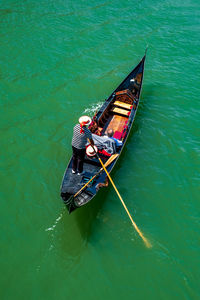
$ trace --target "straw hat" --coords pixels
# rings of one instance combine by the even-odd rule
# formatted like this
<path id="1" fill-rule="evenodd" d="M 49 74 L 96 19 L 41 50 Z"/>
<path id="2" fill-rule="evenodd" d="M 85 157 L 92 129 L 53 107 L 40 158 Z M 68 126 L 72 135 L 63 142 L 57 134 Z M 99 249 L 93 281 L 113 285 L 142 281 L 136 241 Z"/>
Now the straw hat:
<path id="1" fill-rule="evenodd" d="M 94 144 L 93 148 L 91 145 L 89 145 L 86 150 L 86 154 L 90 157 L 94 156 L 98 150 L 98 149 Z M 94 150 L 95 148 L 95 152 Z"/>
<path id="2" fill-rule="evenodd" d="M 79 119 L 79 123 L 83 125 L 89 125 L 91 122 L 92 121 L 90 117 L 88 116 L 81 116 Z"/>

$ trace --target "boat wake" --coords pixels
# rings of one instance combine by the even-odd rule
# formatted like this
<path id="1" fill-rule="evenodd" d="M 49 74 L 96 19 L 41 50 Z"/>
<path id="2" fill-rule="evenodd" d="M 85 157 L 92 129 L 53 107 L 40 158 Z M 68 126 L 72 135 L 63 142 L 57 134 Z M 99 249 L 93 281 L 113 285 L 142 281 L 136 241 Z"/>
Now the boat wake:
<path id="1" fill-rule="evenodd" d="M 96 104 L 94 104 L 87 108 L 83 111 L 83 114 L 86 114 L 90 116 L 90 117 L 94 115 L 96 111 L 98 111 L 102 105 L 102 101 L 100 102 L 99 102 Z"/>
<path id="2" fill-rule="evenodd" d="M 58 217 L 57 219 L 56 217 L 56 219 L 52 226 L 44 230 L 47 231 L 53 231 L 56 227 L 58 223 L 62 218 L 64 214 L 66 211 L 65 206 L 62 211 Z"/>

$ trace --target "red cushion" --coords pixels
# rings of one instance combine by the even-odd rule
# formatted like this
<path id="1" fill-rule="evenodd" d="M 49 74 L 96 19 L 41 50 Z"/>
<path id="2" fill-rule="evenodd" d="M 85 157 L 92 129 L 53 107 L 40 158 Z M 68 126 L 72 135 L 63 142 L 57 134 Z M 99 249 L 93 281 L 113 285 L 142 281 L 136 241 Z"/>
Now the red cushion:
<path id="1" fill-rule="evenodd" d="M 113 136 L 115 138 L 120 140 L 122 135 L 122 132 L 116 131 L 115 132 Z"/>
<path id="2" fill-rule="evenodd" d="M 112 155 L 110 154 L 106 151 L 103 149 L 98 151 L 100 152 L 99 153 L 105 156 L 111 157 L 110 156 Z"/>

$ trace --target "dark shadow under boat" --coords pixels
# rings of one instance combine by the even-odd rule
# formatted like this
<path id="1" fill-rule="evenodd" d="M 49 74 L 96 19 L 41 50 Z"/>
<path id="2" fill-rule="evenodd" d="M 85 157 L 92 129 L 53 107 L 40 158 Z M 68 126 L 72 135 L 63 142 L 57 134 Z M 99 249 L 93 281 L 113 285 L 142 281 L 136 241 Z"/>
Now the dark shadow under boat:
<path id="1" fill-rule="evenodd" d="M 93 231 L 94 223 L 96 219 L 102 208 L 106 198 L 106 189 L 102 188 L 96 196 L 96 201 L 91 201 L 81 209 L 75 211 L 74 215 L 82 238 L 87 242 L 89 241 Z"/>

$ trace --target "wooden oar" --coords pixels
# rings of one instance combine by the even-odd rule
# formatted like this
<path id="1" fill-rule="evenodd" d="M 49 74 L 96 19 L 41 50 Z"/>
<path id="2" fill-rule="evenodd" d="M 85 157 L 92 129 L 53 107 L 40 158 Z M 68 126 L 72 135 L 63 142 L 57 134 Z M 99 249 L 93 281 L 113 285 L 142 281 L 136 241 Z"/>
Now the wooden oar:
<path id="1" fill-rule="evenodd" d="M 143 240 L 145 244 L 148 248 L 152 247 L 152 246 L 148 240 L 147 240 L 139 229 L 136 224 L 133 220 L 124 202 L 115 185 L 111 177 L 103 163 L 99 156 L 92 145 L 91 145 L 96 153 L 96 155 L 102 166 L 107 175 L 115 190 L 119 198 L 127 213 L 134 227 L 140 236 Z"/>
<path id="2" fill-rule="evenodd" d="M 96 173 L 83 187 L 74 195 L 74 199 L 83 189 L 85 189 L 90 182 L 97 176 L 98 176 L 103 169 L 102 167 L 98 172 L 99 173 Z M 113 162 L 116 158 L 117 156 L 118 158 L 119 154 L 113 154 L 106 162 L 104 166 L 106 167 Z"/>

